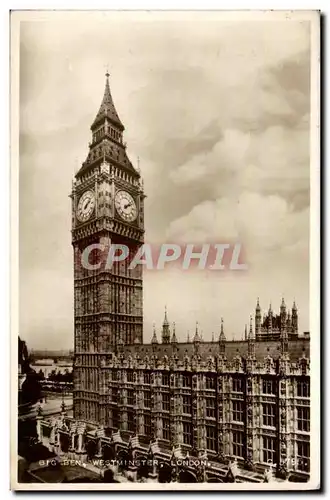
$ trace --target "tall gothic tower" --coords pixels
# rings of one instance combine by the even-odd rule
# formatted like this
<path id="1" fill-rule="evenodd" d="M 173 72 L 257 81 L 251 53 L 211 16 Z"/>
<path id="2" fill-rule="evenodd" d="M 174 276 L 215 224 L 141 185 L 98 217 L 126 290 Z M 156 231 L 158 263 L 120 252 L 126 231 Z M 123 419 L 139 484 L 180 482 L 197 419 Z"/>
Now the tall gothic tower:
<path id="1" fill-rule="evenodd" d="M 75 399 L 84 400 L 86 404 L 75 405 L 76 418 L 98 421 L 97 402 L 88 412 L 89 391 L 97 391 L 99 387 L 98 376 L 99 356 L 108 354 L 120 344 L 142 343 L 143 318 L 142 305 L 142 265 L 129 270 L 129 258 L 110 266 L 106 264 L 111 244 L 126 245 L 132 257 L 144 241 L 144 195 L 140 174 L 133 166 L 126 153 L 126 145 L 123 141 L 124 127 L 115 108 L 109 87 L 109 74 L 107 73 L 103 99 L 96 117 L 91 126 L 92 137 L 87 158 L 75 176 L 72 188 L 72 242 L 74 253 L 74 318 L 75 340 L 75 365 L 84 367 L 78 375 L 76 370 Z"/>

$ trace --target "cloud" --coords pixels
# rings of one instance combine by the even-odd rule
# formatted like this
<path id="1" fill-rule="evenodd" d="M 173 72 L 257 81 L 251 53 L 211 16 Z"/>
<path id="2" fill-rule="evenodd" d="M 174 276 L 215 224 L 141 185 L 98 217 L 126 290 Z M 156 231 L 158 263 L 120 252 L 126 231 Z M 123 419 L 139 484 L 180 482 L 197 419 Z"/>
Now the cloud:
<path id="1" fill-rule="evenodd" d="M 266 260 L 268 256 L 267 251 L 280 248 L 284 250 L 302 242 L 308 245 L 308 232 L 309 212 L 308 208 L 298 213 L 292 211 L 286 201 L 282 198 L 274 195 L 264 196 L 258 193 L 244 192 L 237 199 L 223 198 L 212 201 L 206 201 L 195 207 L 186 215 L 172 222 L 168 231 L 167 238 L 174 241 L 187 242 L 196 242 L 211 241 L 215 243 L 238 241 L 242 243 L 250 252 L 248 256 L 251 262 L 259 261 L 261 254 Z M 308 255 L 306 255 L 307 260 L 306 265 L 308 265 Z"/>
<path id="2" fill-rule="evenodd" d="M 223 131 L 220 141 L 214 145 L 212 149 L 194 156 L 175 170 L 171 170 L 170 177 L 173 182 L 181 187 L 186 186 L 190 188 L 192 184 L 197 183 L 207 184 L 211 188 L 208 193 L 209 197 L 223 195 L 228 196 L 229 192 L 236 198 L 243 191 L 248 190 L 276 194 L 282 196 L 289 202 L 294 204 L 297 192 L 307 192 L 309 187 L 309 130 L 305 125 L 304 116 L 294 129 L 277 126 L 269 127 L 259 133 L 251 133 L 240 130 L 230 129 Z"/>

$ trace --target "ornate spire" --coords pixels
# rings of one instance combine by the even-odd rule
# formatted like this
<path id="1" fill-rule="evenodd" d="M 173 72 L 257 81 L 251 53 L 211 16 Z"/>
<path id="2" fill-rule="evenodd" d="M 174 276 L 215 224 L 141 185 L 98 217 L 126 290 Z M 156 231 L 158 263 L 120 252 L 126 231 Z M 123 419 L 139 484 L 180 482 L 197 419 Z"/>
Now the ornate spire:
<path id="1" fill-rule="evenodd" d="M 249 340 L 253 339 L 253 323 L 252 314 L 250 317 L 250 321 L 249 336 Z"/>
<path id="2" fill-rule="evenodd" d="M 222 317 L 221 320 L 221 327 L 220 332 L 219 341 L 225 341 L 226 339 L 224 331 L 224 322 Z"/>
<path id="3" fill-rule="evenodd" d="M 251 357 L 255 357 L 255 341 L 253 333 L 252 314 L 250 317 L 250 326 L 248 338 L 248 356 Z"/>
<path id="4" fill-rule="evenodd" d="M 200 342 L 200 337 L 198 331 L 198 321 L 196 321 L 196 326 L 195 335 L 193 341 L 194 342 Z"/>
<path id="5" fill-rule="evenodd" d="M 153 336 L 151 342 L 153 344 L 158 344 L 157 335 L 156 336 L 156 331 L 155 322 L 153 325 Z"/>
<path id="6" fill-rule="evenodd" d="M 267 319 L 267 329 L 268 335 L 271 335 L 273 331 L 273 316 L 272 305 L 270 302 L 269 309 Z"/>
<path id="7" fill-rule="evenodd" d="M 187 336 L 187 343 L 190 343 L 190 336 L 189 331 L 188 329 Z"/>
<path id="8" fill-rule="evenodd" d="M 214 332 L 212 332 L 212 338 L 211 342 L 214 343 Z"/>
<path id="9" fill-rule="evenodd" d="M 175 322 L 173 322 L 173 331 L 171 343 L 174 344 L 178 343 L 177 342 L 177 340 L 175 330 Z"/>
<path id="10" fill-rule="evenodd" d="M 220 355 L 224 356 L 225 352 L 226 339 L 225 335 L 224 330 L 224 325 L 223 318 L 221 318 L 221 326 L 219 338 L 219 343 Z"/>
<path id="11" fill-rule="evenodd" d="M 110 90 L 109 79 L 109 74 L 107 70 L 106 75 L 106 80 L 104 93 L 100 108 L 94 121 L 91 127 L 92 130 L 103 120 L 106 118 L 110 121 L 122 131 L 125 129 L 118 115 L 114 105 Z"/>
<path id="12" fill-rule="evenodd" d="M 295 333 L 293 334 L 298 335 L 298 312 L 295 300 L 293 303 L 292 312 L 292 333 Z"/>
<path id="13" fill-rule="evenodd" d="M 281 325 L 280 337 L 281 343 L 281 351 L 283 355 L 288 353 L 288 332 L 287 325 L 284 317 L 284 320 L 282 324 Z"/>
<path id="14" fill-rule="evenodd" d="M 246 323 L 245 325 L 244 340 L 247 341 L 248 340 L 247 325 Z"/>
<path id="15" fill-rule="evenodd" d="M 256 312 L 260 312 L 261 310 L 259 300 L 259 296 L 257 299 Z"/>
<path id="16" fill-rule="evenodd" d="M 169 322 L 167 316 L 167 307 L 165 304 L 165 310 L 164 317 L 163 326 L 169 326 Z"/>
<path id="17" fill-rule="evenodd" d="M 162 343 L 166 344 L 170 343 L 170 333 L 169 322 L 167 316 L 167 308 L 165 305 L 165 311 L 163 324 L 162 329 Z"/>

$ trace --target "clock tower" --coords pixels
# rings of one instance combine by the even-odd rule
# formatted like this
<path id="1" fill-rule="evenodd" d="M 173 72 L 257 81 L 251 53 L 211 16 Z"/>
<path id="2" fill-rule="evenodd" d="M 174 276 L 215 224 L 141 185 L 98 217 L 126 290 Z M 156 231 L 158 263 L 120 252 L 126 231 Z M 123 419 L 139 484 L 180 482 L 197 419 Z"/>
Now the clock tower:
<path id="1" fill-rule="evenodd" d="M 99 110 L 91 126 L 92 137 L 87 158 L 75 176 L 72 188 L 72 242 L 74 253 L 74 322 L 75 362 L 74 409 L 75 418 L 98 422 L 103 420 L 99 406 L 102 402 L 99 392 L 101 384 L 98 368 L 106 358 L 122 344 L 142 343 L 143 322 L 142 301 L 142 266 L 138 265 L 134 269 L 129 268 L 130 259 L 144 242 L 144 198 L 143 187 L 139 171 L 133 166 L 127 155 L 126 145 L 123 141 L 124 127 L 115 108 L 109 87 L 109 76 L 107 72 L 104 94 Z M 130 258 L 106 266 L 110 248 L 112 244 L 128 246 Z"/>

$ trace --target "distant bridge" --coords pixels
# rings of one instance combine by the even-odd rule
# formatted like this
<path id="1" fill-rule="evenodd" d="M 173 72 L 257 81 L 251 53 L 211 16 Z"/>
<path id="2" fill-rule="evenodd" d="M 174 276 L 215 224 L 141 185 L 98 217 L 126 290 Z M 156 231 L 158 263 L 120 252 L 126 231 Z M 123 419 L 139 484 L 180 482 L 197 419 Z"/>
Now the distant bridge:
<path id="1" fill-rule="evenodd" d="M 36 361 L 39 360 L 53 360 L 54 362 L 61 361 L 73 361 L 74 355 L 73 351 L 69 351 L 61 350 L 57 351 L 45 350 L 32 350 L 32 348 L 29 352 L 29 356 L 30 362 Z"/>

